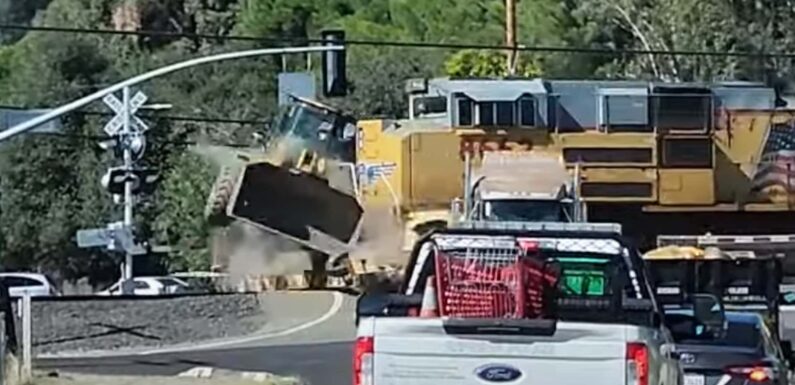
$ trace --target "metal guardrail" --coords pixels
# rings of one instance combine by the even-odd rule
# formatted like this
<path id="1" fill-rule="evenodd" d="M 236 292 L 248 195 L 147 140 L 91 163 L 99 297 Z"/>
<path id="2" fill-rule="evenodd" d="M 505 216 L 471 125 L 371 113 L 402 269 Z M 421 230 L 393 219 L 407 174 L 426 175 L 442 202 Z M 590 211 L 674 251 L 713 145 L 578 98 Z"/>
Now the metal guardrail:
<path id="1" fill-rule="evenodd" d="M 50 296 L 32 297 L 32 302 L 57 302 L 80 301 L 107 301 L 130 300 L 164 300 L 188 297 L 223 296 L 227 296 L 247 294 L 259 294 L 255 291 L 235 291 L 231 292 L 218 292 L 208 293 L 204 292 L 198 293 L 181 293 L 153 295 L 78 295 Z"/>

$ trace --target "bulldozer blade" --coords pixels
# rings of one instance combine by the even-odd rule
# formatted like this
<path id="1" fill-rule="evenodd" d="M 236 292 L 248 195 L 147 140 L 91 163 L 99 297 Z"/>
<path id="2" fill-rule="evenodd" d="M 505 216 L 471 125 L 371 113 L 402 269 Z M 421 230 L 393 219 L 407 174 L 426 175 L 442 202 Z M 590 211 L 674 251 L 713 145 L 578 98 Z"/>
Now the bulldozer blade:
<path id="1" fill-rule="evenodd" d="M 268 163 L 259 163 L 246 166 L 241 175 L 235 192 L 229 204 L 227 214 L 232 218 L 250 223 L 266 231 L 285 237 L 311 249 L 333 256 L 337 256 L 349 252 L 357 241 L 363 216 L 363 210 L 355 197 L 330 187 L 327 182 L 312 175 L 291 170 Z"/>

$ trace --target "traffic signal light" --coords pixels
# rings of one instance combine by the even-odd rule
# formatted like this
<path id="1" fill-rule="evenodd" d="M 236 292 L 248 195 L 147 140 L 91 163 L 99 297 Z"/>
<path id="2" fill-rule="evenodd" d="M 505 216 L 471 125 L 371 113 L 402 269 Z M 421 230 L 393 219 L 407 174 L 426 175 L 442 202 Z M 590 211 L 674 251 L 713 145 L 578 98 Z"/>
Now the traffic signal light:
<path id="1" fill-rule="evenodd" d="M 323 94 L 328 97 L 341 97 L 347 95 L 346 60 L 346 49 L 336 50 L 322 52 L 322 72 Z M 325 45 L 344 45 L 345 35 L 344 31 L 338 30 L 321 31 L 321 37 Z"/>
<path id="2" fill-rule="evenodd" d="M 153 193 L 155 189 L 160 176 L 157 170 L 150 168 L 137 168 L 129 171 L 123 167 L 111 167 L 102 178 L 101 183 L 109 192 L 116 195 L 120 195 L 124 193 L 124 186 L 127 181 L 133 182 L 132 194 L 137 194 L 141 193 L 148 194 Z"/>

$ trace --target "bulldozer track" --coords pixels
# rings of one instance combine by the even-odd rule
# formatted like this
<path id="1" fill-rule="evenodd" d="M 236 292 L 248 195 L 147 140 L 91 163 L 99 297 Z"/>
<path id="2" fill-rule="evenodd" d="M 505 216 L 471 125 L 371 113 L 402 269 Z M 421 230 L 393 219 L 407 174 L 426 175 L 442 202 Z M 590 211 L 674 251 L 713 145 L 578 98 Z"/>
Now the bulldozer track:
<path id="1" fill-rule="evenodd" d="M 226 214 L 226 209 L 234 192 L 236 181 L 235 175 L 231 167 L 223 167 L 220 172 L 214 183 L 205 208 L 205 217 L 211 225 L 224 226 L 228 224 L 229 220 Z"/>

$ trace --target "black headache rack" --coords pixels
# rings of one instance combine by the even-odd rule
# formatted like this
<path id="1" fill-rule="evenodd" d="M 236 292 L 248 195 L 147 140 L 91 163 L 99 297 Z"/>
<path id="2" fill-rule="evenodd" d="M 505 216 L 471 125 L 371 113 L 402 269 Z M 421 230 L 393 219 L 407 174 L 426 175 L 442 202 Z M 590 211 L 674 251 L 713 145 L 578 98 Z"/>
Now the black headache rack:
<path id="1" fill-rule="evenodd" d="M 486 236 L 544 237 L 554 238 L 561 237 L 592 239 L 609 239 L 617 241 L 622 244 L 628 244 L 622 235 L 621 225 L 609 223 L 571 223 L 549 222 L 515 222 L 466 221 L 456 223 L 450 227 L 443 229 L 436 229 L 426 234 L 416 241 L 411 252 L 407 265 L 405 275 L 408 279 L 404 281 L 400 289 L 401 293 L 411 294 L 415 292 L 411 279 L 416 268 L 422 269 L 416 277 L 420 278 L 415 286 L 423 287 L 429 271 L 426 265 L 430 260 L 424 246 L 428 245 L 435 235 Z M 632 255 L 636 259 L 640 262 L 640 256 Z"/>
<path id="2" fill-rule="evenodd" d="M 779 286 L 782 275 L 782 258 L 774 256 L 737 255 L 720 253 L 711 256 L 683 257 L 662 257 L 650 258 L 648 253 L 645 257 L 648 274 L 659 303 L 666 309 L 688 308 L 693 305 L 694 296 L 698 294 L 710 294 L 719 299 L 726 310 L 751 311 L 763 314 L 777 329 L 779 316 Z"/>

